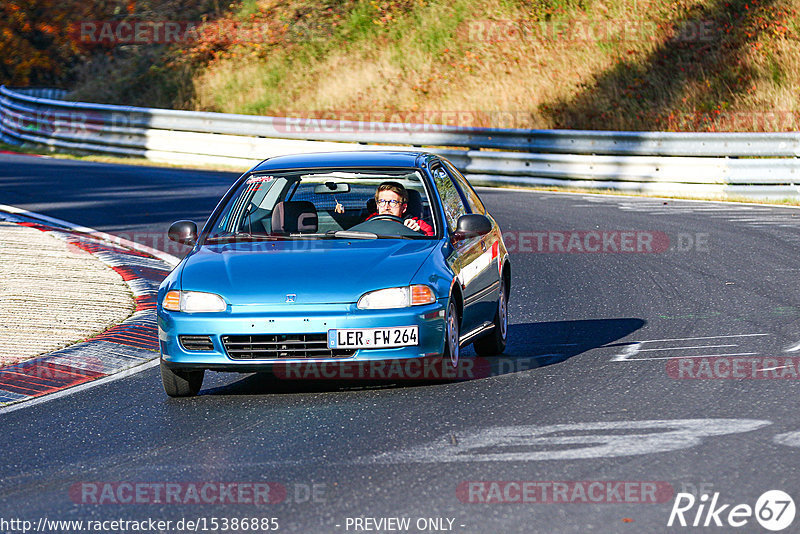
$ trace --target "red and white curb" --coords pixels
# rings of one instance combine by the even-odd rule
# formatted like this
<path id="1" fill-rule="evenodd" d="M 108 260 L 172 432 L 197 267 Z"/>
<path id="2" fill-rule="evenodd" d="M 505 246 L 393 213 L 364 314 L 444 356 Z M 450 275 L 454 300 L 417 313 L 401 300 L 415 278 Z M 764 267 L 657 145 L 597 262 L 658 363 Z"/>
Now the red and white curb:
<path id="1" fill-rule="evenodd" d="M 77 226 L 60 220 L 11 207 L 0 205 L 0 219 L 40 230 L 90 253 L 119 274 L 129 287 L 135 299 L 135 312 L 123 322 L 83 342 L 19 363 L 0 368 L 0 414 L 37 403 L 34 399 L 47 400 L 126 376 L 150 368 L 158 363 L 158 340 L 155 310 L 158 285 L 180 260 L 174 256 L 88 228 Z"/>
<path id="2" fill-rule="evenodd" d="M 42 157 L 46 157 L 48 156 L 37 154 L 32 154 L 13 151 L 7 150 L 0 150 L 0 154 L 7 155 L 23 156 Z M 0 141 L 2 141 L 1 137 Z"/>

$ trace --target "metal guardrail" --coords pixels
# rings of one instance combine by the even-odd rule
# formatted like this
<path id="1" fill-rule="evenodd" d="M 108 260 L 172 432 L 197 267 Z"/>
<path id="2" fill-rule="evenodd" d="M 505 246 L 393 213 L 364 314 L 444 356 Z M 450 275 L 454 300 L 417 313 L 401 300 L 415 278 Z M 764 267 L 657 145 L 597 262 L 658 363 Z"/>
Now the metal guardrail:
<path id="1" fill-rule="evenodd" d="M 271 156 L 283 153 L 353 149 L 355 142 L 358 148 L 383 148 L 380 144 L 437 147 L 432 150 L 448 157 L 475 183 L 484 184 L 563 186 L 691 195 L 800 196 L 800 132 L 776 133 L 711 133 L 633 132 L 467 128 L 428 124 L 407 124 L 268 117 L 119 106 L 65 101 L 63 89 L 11 89 L 0 85 L 0 132 L 7 141 L 33 143 L 73 150 L 145 157 L 159 161 L 220 163 L 246 167 Z"/>

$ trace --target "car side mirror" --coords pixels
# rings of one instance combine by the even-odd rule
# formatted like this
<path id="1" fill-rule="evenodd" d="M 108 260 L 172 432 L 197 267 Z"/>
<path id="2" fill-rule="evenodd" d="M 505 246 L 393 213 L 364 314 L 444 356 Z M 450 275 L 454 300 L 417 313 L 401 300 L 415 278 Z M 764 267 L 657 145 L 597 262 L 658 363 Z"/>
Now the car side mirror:
<path id="1" fill-rule="evenodd" d="M 197 241 L 197 236 L 198 230 L 195 222 L 186 220 L 182 220 L 173 223 L 170 227 L 168 233 L 169 239 L 176 242 L 190 246 L 193 246 Z"/>
<path id="2" fill-rule="evenodd" d="M 492 224 L 489 218 L 484 215 L 478 214 L 466 214 L 459 217 L 454 235 L 457 241 L 473 237 L 482 236 L 488 234 L 492 228 Z"/>

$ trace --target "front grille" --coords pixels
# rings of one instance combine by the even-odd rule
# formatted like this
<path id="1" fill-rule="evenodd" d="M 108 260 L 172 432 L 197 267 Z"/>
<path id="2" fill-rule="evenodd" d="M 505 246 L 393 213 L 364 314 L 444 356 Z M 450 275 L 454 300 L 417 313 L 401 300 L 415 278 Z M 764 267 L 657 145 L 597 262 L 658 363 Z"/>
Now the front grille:
<path id="1" fill-rule="evenodd" d="M 259 335 L 232 335 L 222 336 L 222 342 L 229 357 L 236 360 L 257 359 L 306 358 L 341 358 L 352 357 L 355 353 L 355 349 L 331 349 L 327 347 L 327 334 L 281 334 Z"/>
<path id="2" fill-rule="evenodd" d="M 179 336 L 180 343 L 186 351 L 210 351 L 214 350 L 213 344 L 211 340 L 210 336 L 184 335 Z"/>

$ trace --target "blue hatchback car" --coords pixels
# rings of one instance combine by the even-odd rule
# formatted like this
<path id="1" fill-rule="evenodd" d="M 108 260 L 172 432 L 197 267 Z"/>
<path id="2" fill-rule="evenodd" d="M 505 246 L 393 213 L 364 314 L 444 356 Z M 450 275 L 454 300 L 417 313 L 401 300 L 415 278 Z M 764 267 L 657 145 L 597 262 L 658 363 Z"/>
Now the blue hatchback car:
<path id="1" fill-rule="evenodd" d="M 423 152 L 360 151 L 279 156 L 264 161 L 239 178 L 218 204 L 200 233 L 194 221 L 179 221 L 170 226 L 169 237 L 194 248 L 160 285 L 157 310 L 163 388 L 170 397 L 193 396 L 200 391 L 205 371 L 249 372 L 268 371 L 285 364 L 348 364 L 403 359 L 439 358 L 456 368 L 461 348 L 472 343 L 479 356 L 501 353 L 506 344 L 511 269 L 500 229 L 470 184 L 447 159 Z"/>

